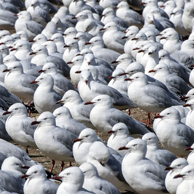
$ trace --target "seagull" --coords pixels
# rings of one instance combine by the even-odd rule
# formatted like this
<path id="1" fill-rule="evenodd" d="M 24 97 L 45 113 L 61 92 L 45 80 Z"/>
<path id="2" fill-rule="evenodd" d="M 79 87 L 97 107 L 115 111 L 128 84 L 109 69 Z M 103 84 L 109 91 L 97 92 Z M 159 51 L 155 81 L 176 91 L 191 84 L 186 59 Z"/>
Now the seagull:
<path id="1" fill-rule="evenodd" d="M 75 137 L 72 133 L 66 130 L 56 126 L 55 118 L 53 114 L 50 112 L 46 111 L 39 115 L 38 119 L 37 120 L 32 122 L 31 125 L 34 125 L 38 124 L 38 126 L 35 131 L 34 134 L 34 139 L 37 146 L 41 151 L 42 152 L 52 160 L 52 164 L 51 171 L 51 173 L 53 169 L 55 164 L 55 160 L 57 160 L 62 161 L 61 166 L 61 172 L 64 166 L 64 162 L 70 162 L 74 161 L 73 155 L 72 151 L 73 141 Z"/>
<path id="2" fill-rule="evenodd" d="M 182 181 L 182 180 L 181 176 L 180 178 L 175 178 L 177 179 L 173 178 L 177 175 L 180 174 L 181 170 L 186 166 L 188 165 L 188 163 L 186 159 L 182 158 L 178 158 L 176 159 L 171 163 L 169 167 L 166 168 L 166 170 L 170 170 L 169 171 L 166 176 L 165 181 L 165 185 L 169 193 L 173 194 L 177 194 L 176 193 L 177 188 Z"/>
<path id="3" fill-rule="evenodd" d="M 6 130 L 12 139 L 17 143 L 25 147 L 26 149 L 27 154 L 28 152 L 28 147 L 37 148 L 37 147 L 34 140 L 34 133 L 35 127 L 31 126 L 31 122 L 34 120 L 30 117 L 28 117 L 28 113 L 26 107 L 21 103 L 16 103 L 9 107 L 9 108 L 7 111 L 2 114 L 6 115 L 4 114 L 10 114 L 10 115 L 6 121 L 5 125 L 6 129 Z"/>
<path id="4" fill-rule="evenodd" d="M 51 19 L 50 15 L 49 14 L 46 10 L 41 7 L 41 2 L 38 0 L 31 0 L 31 4 L 27 9 L 27 10 L 31 15 L 33 20 L 39 23 L 43 26 L 47 26 L 46 25 Z"/>
<path id="5" fill-rule="evenodd" d="M 90 101 L 97 96 L 103 94 L 110 96 L 113 101 L 114 106 L 118 107 L 120 109 L 133 108 L 135 107 L 133 102 L 125 95 L 122 95 L 120 92 L 113 88 L 108 86 L 102 82 L 99 82 L 93 78 L 92 73 L 87 69 L 85 69 L 81 71 L 81 73 L 80 80 L 78 84 L 78 90 L 82 99 L 85 101 Z"/>
<path id="6" fill-rule="evenodd" d="M 64 107 L 60 107 L 54 110 L 53 114 L 55 117 L 56 121 L 56 125 L 69 131 L 74 134 L 74 135 L 78 137 L 80 133 L 83 129 L 88 128 L 85 125 L 79 122 L 72 118 L 72 117 L 71 113 L 67 107 L 63 106 Z"/>
<path id="7" fill-rule="evenodd" d="M 120 53 L 115 51 L 111 49 L 105 48 L 105 44 L 102 38 L 98 36 L 96 36 L 92 38 L 89 41 L 89 42 L 84 43 L 90 45 L 90 49 L 91 49 L 93 53 L 96 58 L 99 58 L 104 60 L 110 64 L 111 62 L 116 60 L 120 55 Z"/>
<path id="8" fill-rule="evenodd" d="M 99 130 L 105 132 L 112 130 L 112 128 L 116 123 L 121 122 L 126 124 L 130 133 L 133 135 L 142 135 L 148 132 L 150 132 L 149 131 L 146 126 L 142 123 L 137 121 L 125 113 L 113 107 L 112 100 L 108 95 L 97 95 L 92 101 L 88 102 L 86 102 L 86 106 L 88 104 L 94 104 L 94 108 L 91 110 L 90 115 L 90 119 L 93 125 Z M 100 120 L 101 122 L 98 121 Z"/>
<path id="9" fill-rule="evenodd" d="M 9 65 L 9 67 L 2 72 L 7 72 L 5 76 L 5 80 L 4 80 L 6 88 L 17 96 L 23 101 L 28 103 L 31 102 L 32 102 L 34 93 L 37 87 L 37 86 L 32 85 L 29 83 L 35 79 L 35 77 L 33 76 L 31 76 L 24 73 L 23 70 L 21 63 L 18 61 L 16 61 Z"/>
<path id="10" fill-rule="evenodd" d="M 82 130 L 79 135 L 74 141 L 73 148 L 73 155 L 75 160 L 78 165 L 80 165 L 87 161 L 88 152 L 90 147 L 93 143 L 93 142 L 97 141 L 98 137 L 96 133 L 93 129 L 89 128 L 86 128 Z"/>
<path id="11" fill-rule="evenodd" d="M 64 61 L 64 60 L 58 57 L 53 56 L 49 55 L 47 50 L 45 46 L 41 45 L 39 45 L 34 48 L 33 52 L 30 53 L 30 55 L 34 55 L 33 56 L 31 60 L 31 63 L 33 63 L 37 66 L 43 66 L 45 63 L 52 62 L 54 63 L 61 74 L 68 77 L 69 75 L 70 68 L 69 67 Z"/>
<path id="12" fill-rule="evenodd" d="M 47 193 L 52 194 L 56 194 L 58 187 L 58 185 L 52 181 L 51 181 L 47 179 L 45 170 L 43 166 L 39 164 L 38 165 L 34 165 L 28 169 L 28 170 L 24 175 L 23 173 L 22 178 L 27 178 L 26 182 L 25 182 L 23 190 L 24 190 L 24 194 L 30 193 L 28 194 L 36 193 L 45 194 Z"/>
<path id="13" fill-rule="evenodd" d="M 178 186 L 176 192 L 176 194 L 188 193 L 192 193 L 193 192 L 194 182 L 194 165 L 189 165 L 185 166 L 181 171 L 180 174 L 177 175 L 173 178 L 179 178 L 179 177 L 183 178 L 183 180 Z"/>
<path id="14" fill-rule="evenodd" d="M 99 30 L 105 30 L 105 31 L 102 38 L 103 38 L 103 40 L 105 44 L 108 48 L 113 50 L 121 54 L 124 53 L 124 48 L 125 40 L 121 38 L 124 37 L 125 34 L 121 31 L 119 29 L 116 23 L 112 21 L 112 22 L 107 23 L 104 27 Z"/>
<path id="15" fill-rule="evenodd" d="M 135 25 L 136 26 L 139 28 L 141 28 L 143 26 L 144 22 L 143 17 L 142 19 L 142 15 L 141 17 L 140 14 L 133 10 L 129 8 L 129 6 L 127 2 L 122 1 L 117 5 L 116 10 L 117 8 L 116 12 L 116 16 L 119 17 L 128 23 L 129 26 Z"/>
<path id="16" fill-rule="evenodd" d="M 113 21 L 117 24 L 122 31 L 126 30 L 129 26 L 127 22 L 121 18 L 117 16 L 116 17 L 116 13 L 115 11 L 112 7 L 108 7 L 104 9 L 101 15 L 102 15 L 101 20 L 101 22 L 105 25 L 110 22 Z"/>
<path id="17" fill-rule="evenodd" d="M 193 16 L 194 16 L 193 2 L 186 2 L 184 7 L 184 11 L 182 17 L 182 21 L 185 29 L 190 33 L 192 32 L 192 30 L 194 22 Z"/>
<path id="18" fill-rule="evenodd" d="M 113 194 L 111 193 L 120 194 L 120 192 L 114 185 L 109 182 L 105 180 L 100 177 L 96 168 L 92 163 L 86 162 L 79 166 L 79 167 L 82 171 L 84 174 L 84 179 L 83 188 L 84 188 L 90 191 L 95 193 L 99 193 L 103 192 L 107 194 Z"/>
<path id="19" fill-rule="evenodd" d="M 158 85 L 153 85 L 148 82 L 148 78 L 144 73 L 140 72 L 133 74 L 131 77 L 126 79 L 127 80 L 131 81 L 131 82 L 128 88 L 128 95 L 132 102 L 140 108 L 145 111 L 148 112 L 148 117 L 147 124 L 149 124 L 150 117 L 150 113 L 153 112 L 159 112 L 163 110 L 168 107 L 175 105 L 179 105 L 181 104 L 178 98 L 169 91 L 169 90 L 162 87 Z M 139 88 L 137 93 L 135 88 Z"/>
<path id="20" fill-rule="evenodd" d="M 127 149 L 130 153 L 126 154 L 122 162 L 122 172 L 125 179 L 130 186 L 137 192 L 141 194 L 147 193 L 152 194 L 158 194 L 167 193 L 165 186 L 165 182 L 164 184 L 166 174 L 164 169 L 163 169 L 157 164 L 146 158 L 145 159 L 146 151 L 146 142 L 143 140 L 139 139 L 135 139 L 131 141 L 125 146 L 120 148 L 120 150 L 125 149 Z M 140 181 L 143 180 L 145 181 Z"/>
<path id="21" fill-rule="evenodd" d="M 188 154 L 184 149 L 187 147 L 191 146 L 194 142 L 194 131 L 188 126 L 181 122 L 180 113 L 174 108 L 169 108 L 171 109 L 166 109 L 164 110 L 160 113 L 155 116 L 155 118 L 162 118 L 159 122 L 155 128 L 154 126 L 154 130 L 162 146 L 173 153 L 177 156 L 187 156 Z"/>
<path id="22" fill-rule="evenodd" d="M 49 63 L 45 63 L 41 70 L 38 72 L 41 73 L 47 74 L 51 75 L 54 81 L 54 90 L 56 90 L 60 95 L 64 95 L 68 90 L 76 90 L 72 83 L 65 77 L 58 72 L 57 69 L 56 65 L 54 63 L 50 62 Z"/>
<path id="23" fill-rule="evenodd" d="M 123 123 L 119 122 L 120 123 L 116 123 L 112 128 L 112 130 L 108 131 L 109 135 L 110 133 L 111 135 L 108 140 L 107 142 L 107 146 L 112 148 L 113 149 L 117 151 L 122 155 L 124 156 L 127 152 L 126 150 L 119 150 L 119 148 L 124 146 L 128 144 L 127 143 L 134 139 L 134 138 L 129 135 L 129 131 L 127 126 Z"/>
<path id="24" fill-rule="evenodd" d="M 64 103 L 64 106 L 68 108 L 71 113 L 72 117 L 79 122 L 80 122 L 90 128 L 95 128 L 91 122 L 90 119 L 90 114 L 91 110 L 93 107 L 93 105 L 91 105 L 85 106 L 85 103 L 80 96 L 79 93 L 73 90 L 68 90 L 64 95 L 58 102 L 59 103 Z"/>
<path id="25" fill-rule="evenodd" d="M 29 40 L 33 39 L 36 35 L 41 33 L 43 29 L 43 26 L 42 25 L 38 23 L 33 20 L 32 21 L 32 17 L 31 14 L 27 11 L 22 11 L 17 14 L 18 18 L 15 23 L 15 28 L 16 32 L 23 30 L 27 32 L 29 39 Z"/>
<path id="26" fill-rule="evenodd" d="M 26 165 L 24 166 L 31 166 L 37 164 L 37 162 L 33 161 L 24 150 L 13 144 L 6 141 L 2 139 L 0 139 L 0 145 L 1 145 L 0 149 L 0 153 L 4 155 L 6 158 L 12 156 L 14 156 L 20 160 Z"/>
<path id="27" fill-rule="evenodd" d="M 93 193 L 94 194 L 93 192 L 90 192 L 83 188 L 82 185 L 83 187 L 84 178 L 84 174 L 79 167 L 69 167 L 63 171 L 57 176 L 53 177 L 58 180 L 62 180 L 62 182 L 59 187 L 56 193 L 57 194 L 76 194 L 78 193 L 83 194 Z"/>
<path id="28" fill-rule="evenodd" d="M 142 138 L 142 140 L 145 140 L 147 145 L 147 148 L 146 157 L 155 163 L 159 164 L 164 169 L 170 165 L 172 161 L 176 159 L 176 157 L 173 153 L 159 147 L 159 141 L 157 137 L 154 133 L 146 133 Z"/>
<path id="29" fill-rule="evenodd" d="M 182 78 L 170 72 L 169 68 L 165 63 L 161 62 L 159 64 L 154 67 L 155 68 L 149 71 L 154 73 L 153 77 L 158 80 L 165 84 L 170 91 L 175 93 L 180 96 L 182 96 L 186 94 L 191 88 Z"/>
<path id="30" fill-rule="evenodd" d="M 87 161 L 88 162 L 92 163 L 96 168 L 98 172 L 99 176 L 106 180 L 110 182 L 120 190 L 122 190 L 133 191 L 133 190 L 125 181 L 122 174 L 121 169 L 121 161 L 118 161 L 110 152 L 110 150 L 104 143 L 97 141 L 90 146 L 88 154 Z M 123 159 L 123 158 L 124 157 L 120 158 Z"/>
<path id="31" fill-rule="evenodd" d="M 36 110 L 40 113 L 44 112 L 45 111 L 50 111 L 52 112 L 57 108 L 61 106 L 60 104 L 56 104 L 57 101 L 61 99 L 62 96 L 53 89 L 54 83 L 54 81 L 51 75 L 47 74 L 41 74 L 41 75 L 31 82 L 31 84 L 37 84 L 39 85 L 35 92 L 33 97 Z"/>

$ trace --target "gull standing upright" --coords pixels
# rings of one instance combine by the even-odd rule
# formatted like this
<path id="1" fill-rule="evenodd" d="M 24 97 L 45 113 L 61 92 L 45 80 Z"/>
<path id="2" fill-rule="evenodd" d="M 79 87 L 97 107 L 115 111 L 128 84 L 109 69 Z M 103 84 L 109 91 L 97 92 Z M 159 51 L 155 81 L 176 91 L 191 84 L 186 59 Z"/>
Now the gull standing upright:
<path id="1" fill-rule="evenodd" d="M 64 162 L 70 162 L 74 161 L 73 155 L 72 151 L 73 141 L 75 137 L 72 133 L 66 130 L 56 126 L 55 118 L 53 114 L 47 111 L 43 113 L 38 117 L 37 121 L 34 121 L 30 124 L 33 125 L 38 124 L 38 126 L 35 131 L 34 134 L 34 139 L 37 146 L 44 154 L 50 158 L 51 158 L 52 162 L 51 173 L 55 164 L 55 160 L 57 160 L 62 161 L 61 166 L 61 170 L 62 170 L 64 166 Z"/>
<path id="2" fill-rule="evenodd" d="M 135 11 L 129 8 L 129 6 L 127 2 L 123 1 L 121 1 L 117 6 L 116 15 L 121 18 L 128 23 L 129 26 L 135 25 L 136 26 L 139 28 L 142 28 L 144 23 L 144 21 L 141 15 L 139 14 Z"/>
<path id="3" fill-rule="evenodd" d="M 163 169 L 157 164 L 146 158 L 145 159 L 146 151 L 146 142 L 143 140 L 139 139 L 135 139 L 131 141 L 125 146 L 120 148 L 120 150 L 125 149 L 129 150 L 129 153 L 125 155 L 125 156 L 122 162 L 122 172 L 124 177 L 127 182 L 134 190 L 140 194 L 158 194 L 167 193 L 165 186 L 165 179 L 166 173 L 164 169 Z"/>
<path id="4" fill-rule="evenodd" d="M 97 141 L 98 137 L 96 133 L 93 129 L 89 128 L 84 128 L 86 129 L 82 130 L 78 137 L 74 140 L 73 151 L 74 158 L 77 164 L 80 165 L 85 162 L 87 161 L 88 152 L 90 147 L 93 143 L 93 142 Z"/>
<path id="5" fill-rule="evenodd" d="M 191 146 L 194 142 L 194 131 L 188 126 L 181 122 L 181 119 L 180 114 L 174 107 L 163 110 L 161 113 L 156 115 L 155 118 L 162 118 L 154 129 L 155 132 L 162 146 L 173 153 L 177 156 L 187 156 L 188 154 L 184 149 L 187 147 Z"/>
<path id="6" fill-rule="evenodd" d="M 164 169 L 170 165 L 172 161 L 176 159 L 176 157 L 173 153 L 159 147 L 159 141 L 157 137 L 154 133 L 146 133 L 141 139 L 146 141 L 147 147 L 146 157 L 155 163 L 159 164 Z"/>
<path id="7" fill-rule="evenodd" d="M 64 107 L 60 107 L 54 110 L 53 114 L 55 117 L 56 121 L 56 125 L 62 128 L 66 129 L 72 133 L 76 136 L 78 137 L 80 133 L 83 129 L 88 128 L 85 125 L 79 122 L 72 118 L 72 117 L 71 113 L 67 107 L 63 106 Z"/>
<path id="8" fill-rule="evenodd" d="M 10 115 L 6 121 L 5 125 L 6 129 L 6 130 L 12 139 L 17 143 L 25 147 L 26 149 L 27 154 L 28 152 L 28 147 L 34 148 L 38 148 L 37 147 L 34 140 L 34 133 L 35 127 L 30 125 L 33 120 L 31 117 L 28 117 L 28 113 L 26 107 L 21 103 L 16 103 L 9 107 L 8 111 L 7 111 L 2 114 L 10 114 Z"/>
<path id="9" fill-rule="evenodd" d="M 24 73 L 23 70 L 21 63 L 18 61 L 16 61 L 9 65 L 9 67 L 2 72 L 7 72 L 5 76 L 5 80 L 4 80 L 6 88 L 17 96 L 23 101 L 28 103 L 31 102 L 32 102 L 34 93 L 37 87 L 37 86 L 30 85 L 30 82 L 34 80 L 36 78 L 33 76 L 31 76 Z"/>
<path id="10" fill-rule="evenodd" d="M 120 153 L 120 154 L 124 156 L 127 152 L 126 150 L 119 150 L 119 148 L 124 146 L 132 140 L 135 139 L 129 135 L 129 131 L 127 126 L 123 123 L 119 122 L 120 123 L 116 123 L 112 128 L 113 129 L 107 132 L 111 134 L 112 134 L 109 138 L 107 142 L 107 146 L 115 150 Z"/>
<path id="11" fill-rule="evenodd" d="M 152 85 L 152 84 L 148 82 L 148 78 L 144 73 L 140 72 L 133 74 L 130 78 L 125 79 L 131 82 L 128 88 L 128 95 L 129 97 L 134 103 L 136 105 L 140 108 L 148 113 L 148 118 L 147 123 L 149 126 L 150 114 L 150 113 L 154 112 L 156 113 L 161 111 L 168 107 L 175 105 L 180 105 L 181 103 L 179 99 L 166 88 L 166 90 L 160 86 L 158 85 Z M 137 90 L 138 87 L 138 92 Z"/>
<path id="12" fill-rule="evenodd" d="M 80 96 L 79 93 L 73 90 L 68 90 L 64 95 L 58 102 L 59 103 L 64 103 L 64 106 L 68 108 L 71 113 L 72 117 L 79 122 L 80 122 L 90 128 L 94 128 L 94 127 L 90 120 L 90 114 L 91 110 L 93 107 L 93 105 L 91 105 L 85 106 L 85 103 Z"/>
<path id="13" fill-rule="evenodd" d="M 32 81 L 31 84 L 37 84 L 39 85 L 35 92 L 33 97 L 36 110 L 40 113 L 45 112 L 43 111 L 48 111 L 52 112 L 57 108 L 61 106 L 60 104 L 56 104 L 57 101 L 61 99 L 62 96 L 53 89 L 54 85 L 54 81 L 51 75 L 47 74 L 41 74 L 40 76 L 35 79 L 37 80 Z"/>
<path id="14" fill-rule="evenodd" d="M 56 65 L 54 63 L 48 62 L 50 63 L 45 63 L 42 69 L 42 70 L 39 71 L 39 73 L 43 73 L 51 75 L 54 81 L 54 90 L 60 94 L 60 95 L 64 95 L 65 93 L 66 92 L 71 89 L 72 90 L 76 90 L 72 83 L 65 77 L 58 72 L 57 69 Z"/>
<path id="15" fill-rule="evenodd" d="M 31 40 L 37 35 L 41 33 L 43 29 L 43 26 L 42 25 L 38 23 L 33 20 L 32 21 L 32 17 L 31 14 L 27 11 L 22 11 L 17 14 L 18 16 L 18 18 L 15 23 L 15 28 L 16 32 L 23 30 L 27 32 L 29 39 L 30 40 Z"/>
<path id="16" fill-rule="evenodd" d="M 115 22 L 111 22 L 107 23 L 102 29 L 101 27 L 101 30 L 105 30 L 105 31 L 102 37 L 103 37 L 104 42 L 105 44 L 108 48 L 113 50 L 117 52 L 122 54 L 123 52 L 124 54 L 124 48 L 125 40 L 121 38 L 125 35 L 121 30 L 120 32 L 120 30 Z"/>
<path id="17" fill-rule="evenodd" d="M 103 94 L 110 96 L 113 101 L 114 106 L 115 106 L 120 109 L 134 108 L 135 107 L 133 102 L 128 98 L 129 97 L 120 93 L 120 92 L 113 88 L 108 86 L 102 82 L 98 82 L 100 81 L 94 79 L 92 73 L 87 69 L 83 70 L 81 72 L 80 80 L 78 84 L 78 90 L 82 99 L 85 101 L 90 101 L 97 96 Z"/>
<path id="18" fill-rule="evenodd" d="M 94 104 L 94 108 L 91 110 L 90 115 L 90 119 L 93 125 L 99 130 L 105 132 L 109 132 L 107 131 L 112 130 L 112 128 L 116 123 L 121 122 L 126 124 L 130 133 L 133 135 L 143 135 L 149 131 L 145 124 L 142 123 L 134 119 L 127 114 L 113 107 L 112 100 L 108 95 L 97 95 L 92 101 L 88 102 L 86 102 L 86 106 L 88 104 Z"/>

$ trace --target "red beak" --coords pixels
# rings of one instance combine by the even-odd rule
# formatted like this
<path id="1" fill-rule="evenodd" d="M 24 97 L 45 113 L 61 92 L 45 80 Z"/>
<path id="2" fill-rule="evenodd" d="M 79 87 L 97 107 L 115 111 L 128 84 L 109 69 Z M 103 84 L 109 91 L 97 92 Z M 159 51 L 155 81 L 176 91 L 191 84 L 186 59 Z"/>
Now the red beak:
<path id="1" fill-rule="evenodd" d="M 117 150 L 128 150 L 128 147 L 127 149 L 124 145 L 123 147 L 121 147 Z"/>
<path id="2" fill-rule="evenodd" d="M 6 111 L 2 114 L 4 115 L 11 114 L 11 112 L 7 111 Z"/>
<path id="3" fill-rule="evenodd" d="M 32 121 L 31 124 L 32 125 L 40 124 L 41 122 L 36 121 Z"/>

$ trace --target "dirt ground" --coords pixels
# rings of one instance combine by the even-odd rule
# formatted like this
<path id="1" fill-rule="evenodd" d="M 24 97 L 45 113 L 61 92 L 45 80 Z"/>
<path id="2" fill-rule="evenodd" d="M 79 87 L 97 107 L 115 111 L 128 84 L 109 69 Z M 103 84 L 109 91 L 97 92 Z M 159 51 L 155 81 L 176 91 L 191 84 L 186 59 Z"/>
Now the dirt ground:
<path id="1" fill-rule="evenodd" d="M 43 165 L 46 169 L 50 171 L 51 165 L 51 160 L 42 153 L 41 152 L 39 149 L 29 149 L 29 156 L 34 160 L 38 162 Z M 146 112 L 143 111 L 138 108 L 134 109 L 131 109 L 131 116 L 136 119 L 139 120 L 146 120 L 147 116 Z M 55 174 L 59 174 L 60 172 L 60 168 L 61 162 L 57 161 L 56 160 L 55 166 L 53 172 Z M 97 134 L 106 142 L 110 135 L 100 132 L 97 131 Z M 31 116 L 35 119 L 38 117 L 38 114 L 35 114 Z M 152 126 L 154 116 L 152 114 L 152 119 L 150 123 L 150 126 Z M 73 166 L 76 166 L 76 163 L 72 163 Z M 24 149 L 25 151 L 24 147 L 17 145 L 20 147 Z M 127 194 L 129 193 L 124 193 Z M 67 163 L 66 165 L 68 165 Z"/>

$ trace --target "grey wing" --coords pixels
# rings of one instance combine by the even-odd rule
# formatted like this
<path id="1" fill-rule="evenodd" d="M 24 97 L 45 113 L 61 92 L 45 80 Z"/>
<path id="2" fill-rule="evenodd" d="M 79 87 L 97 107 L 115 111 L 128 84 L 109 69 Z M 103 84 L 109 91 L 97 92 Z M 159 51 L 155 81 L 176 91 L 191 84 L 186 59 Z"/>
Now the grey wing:
<path id="1" fill-rule="evenodd" d="M 142 167 L 144 172 L 145 170 L 145 175 L 147 178 L 152 180 L 153 184 L 157 185 L 161 185 L 160 186 L 165 188 L 164 183 L 164 182 L 167 172 L 158 165 L 153 162 L 149 161 L 151 162 L 145 164 L 140 167 L 141 169 Z M 145 160 L 142 161 L 144 162 L 146 162 L 144 161 L 149 159 L 145 159 Z"/>
<path id="2" fill-rule="evenodd" d="M 142 135 L 151 131 L 152 131 L 151 128 L 148 127 L 143 123 L 134 119 L 125 113 L 122 113 L 124 112 L 117 110 L 115 107 L 113 110 L 113 108 L 108 112 L 105 114 L 109 117 L 109 122 L 111 125 L 112 126 L 119 122 L 125 123 L 127 125 L 128 129 L 131 134 L 142 134 Z"/>
<path id="3" fill-rule="evenodd" d="M 185 147 L 190 147 L 194 142 L 194 131 L 189 127 L 183 124 L 180 124 L 178 127 L 178 134 L 181 138 L 182 136 L 182 141 L 184 141 Z"/>
<path id="4" fill-rule="evenodd" d="M 102 180 L 104 181 L 99 184 L 98 185 L 99 188 L 103 193 L 108 194 L 114 194 L 112 193 L 117 194 L 121 194 L 119 190 L 111 183 L 105 180 Z"/>
<path id="5" fill-rule="evenodd" d="M 4 12 L 0 12 L 0 19 L 4 21 L 8 21 L 11 22 L 14 26 L 16 19 L 17 21 L 17 17 L 15 16 L 14 15 L 14 14 L 8 11 L 4 10 L 2 11 Z"/>
<path id="6" fill-rule="evenodd" d="M 26 118 L 25 122 L 22 123 L 23 127 L 23 128 L 25 131 L 25 133 L 33 138 L 34 138 L 34 132 L 37 126 L 35 125 L 31 125 L 31 122 L 34 120 L 30 118 Z"/>
<path id="7" fill-rule="evenodd" d="M 161 149 L 158 150 L 158 154 L 157 158 L 161 166 L 162 165 L 166 167 L 170 166 L 171 162 L 176 159 L 176 156 L 171 152 L 167 150 Z"/>
<path id="8" fill-rule="evenodd" d="M 54 63 L 61 74 L 67 77 L 69 76 L 70 68 L 63 59 L 60 59 L 62 58 L 52 56 L 48 56 L 46 59 L 47 62 L 51 62 Z"/>
<path id="9" fill-rule="evenodd" d="M 159 106 L 159 107 L 164 108 L 174 105 L 180 105 L 180 102 L 177 101 L 172 98 L 171 99 L 170 92 L 166 91 L 159 87 L 151 85 L 153 86 L 151 88 L 149 85 L 146 87 L 144 87 L 146 93 L 150 98 L 152 102 L 153 103 L 154 103 Z"/>
<path id="10" fill-rule="evenodd" d="M 44 10 L 39 10 L 39 13 L 42 18 L 44 18 L 45 22 L 49 23 L 48 22 L 52 19 L 51 18 L 48 12 Z"/>
<path id="11" fill-rule="evenodd" d="M 38 86 L 39 85 L 33 84 L 29 84 L 37 78 L 35 77 L 30 75 L 24 74 L 23 74 L 20 79 L 21 79 L 21 83 L 23 87 L 26 87 L 31 89 L 35 91 Z"/>
<path id="12" fill-rule="evenodd" d="M 191 88 L 191 87 L 187 85 L 185 81 L 181 78 L 177 76 L 172 76 L 174 75 L 170 76 L 166 79 L 168 80 L 166 80 L 170 87 L 172 87 L 172 91 L 180 95 L 183 95 L 187 93 Z"/>
<path id="13" fill-rule="evenodd" d="M 9 105 L 11 105 L 18 102 L 22 102 L 21 101 L 18 97 L 11 93 L 4 87 L 0 85 L 0 94 L 3 101 Z"/>
<path id="14" fill-rule="evenodd" d="M 126 41 L 127 40 L 121 38 L 125 36 L 125 34 L 119 31 L 119 33 L 116 33 L 114 36 L 119 43 L 124 46 L 124 45 Z"/>
<path id="15" fill-rule="evenodd" d="M 115 89 L 108 86 L 107 85 L 95 82 L 95 84 L 91 84 L 90 87 L 91 85 L 91 90 L 97 93 L 101 94 L 105 94 L 113 98 L 114 99 L 113 102 L 115 102 L 119 100 L 121 98 L 123 98 L 122 94 Z"/>
<path id="16" fill-rule="evenodd" d="M 45 194 L 56 194 L 58 187 L 58 185 L 51 181 L 47 180 L 46 180 L 43 186 L 43 190 Z"/>
<path id="17" fill-rule="evenodd" d="M 65 129 L 60 130 L 59 132 L 59 130 L 55 132 L 57 133 L 53 134 L 53 138 L 59 142 L 64 145 L 71 151 L 72 151 L 73 142 L 76 138 L 77 137 L 70 132 Z"/>
<path id="18" fill-rule="evenodd" d="M 53 98 L 54 98 L 56 102 L 62 99 L 62 96 L 54 90 L 53 89 L 52 95 L 53 93 Z"/>
<path id="19" fill-rule="evenodd" d="M 31 22 L 26 23 L 26 26 L 29 31 L 35 34 L 40 34 L 42 32 L 43 28 L 44 27 L 40 24 L 34 21 L 29 21 Z"/>

